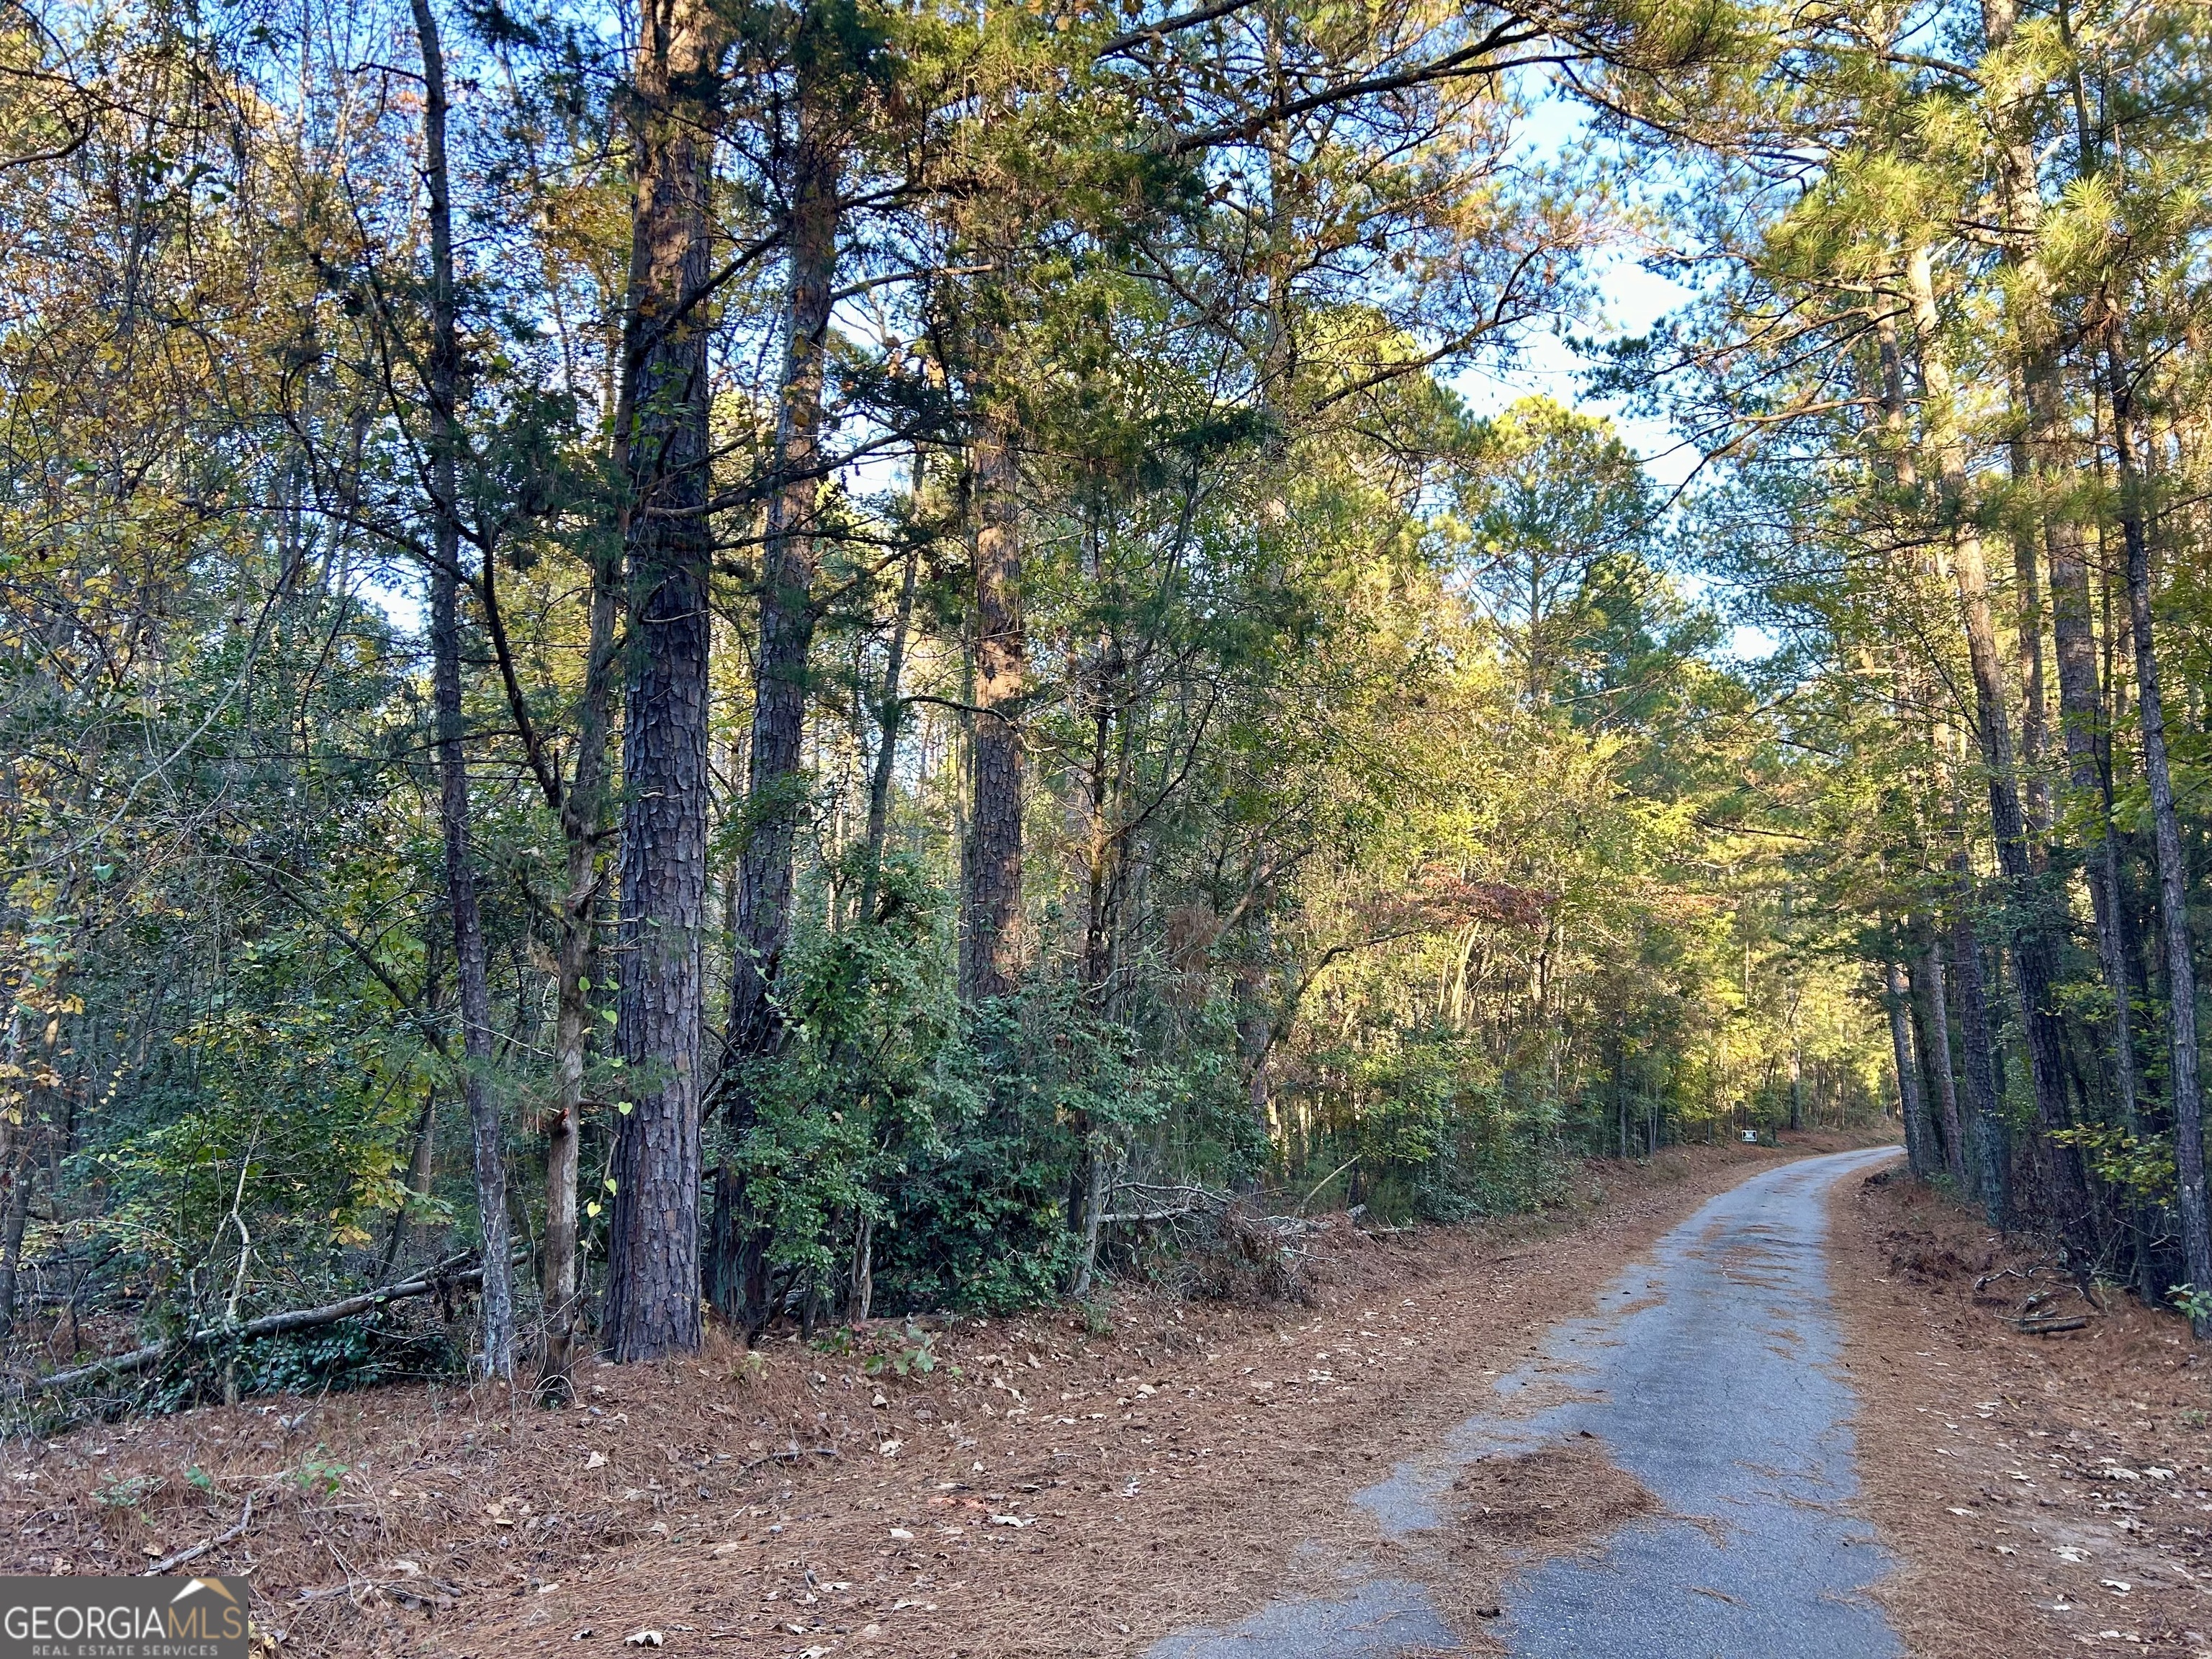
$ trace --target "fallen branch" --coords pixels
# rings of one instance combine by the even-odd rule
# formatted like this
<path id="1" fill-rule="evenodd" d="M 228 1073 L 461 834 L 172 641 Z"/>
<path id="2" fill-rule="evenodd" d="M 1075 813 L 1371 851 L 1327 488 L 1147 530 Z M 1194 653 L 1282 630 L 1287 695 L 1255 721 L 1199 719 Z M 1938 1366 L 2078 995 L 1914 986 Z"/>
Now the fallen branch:
<path id="1" fill-rule="evenodd" d="M 2013 1322 L 2016 1328 L 2025 1334 L 2057 1334 L 2087 1328 L 2090 1322 L 2087 1316 L 2074 1316 L 2064 1317 L 2043 1318 L 2029 1317 L 2019 1319 Z"/>
<path id="2" fill-rule="evenodd" d="M 1188 1206 L 1180 1208 L 1101 1214 L 1099 1220 L 1101 1225 L 1145 1224 L 1185 1218 L 1202 1213 L 1196 1206 Z"/>
<path id="3" fill-rule="evenodd" d="M 432 1293 L 444 1288 L 480 1283 L 481 1268 L 456 1271 L 471 1257 L 465 1254 L 448 1259 L 415 1279 L 379 1288 L 314 1308 L 282 1311 L 236 1324 L 224 1324 L 201 1328 L 179 1340 L 154 1344 L 35 1379 L 26 1384 L 26 1395 L 35 1395 L 106 1376 L 131 1375 L 149 1369 L 170 1356 L 228 1338 L 248 1340 L 324 1326 L 379 1309 L 386 1303 Z"/>
<path id="4" fill-rule="evenodd" d="M 246 1500 L 243 1513 L 237 1523 L 225 1532 L 208 1538 L 163 1558 L 144 1570 L 144 1576 L 155 1577 L 166 1573 L 179 1565 L 198 1558 L 218 1546 L 232 1541 L 242 1535 L 250 1525 L 253 1512 L 253 1497 L 250 1494 Z"/>
<path id="5" fill-rule="evenodd" d="M 840 1454 L 837 1448 L 831 1446 L 818 1446 L 806 1449 L 793 1448 L 771 1453 L 753 1459 L 739 1466 L 733 1474 L 742 1476 L 763 1465 L 776 1461 L 796 1462 L 811 1454 L 836 1458 Z"/>
<path id="6" fill-rule="evenodd" d="M 1305 1209 L 1327 1186 L 1358 1162 L 1359 1155 L 1356 1153 L 1325 1176 L 1310 1190 L 1298 1206 L 1298 1212 L 1302 1215 Z"/>

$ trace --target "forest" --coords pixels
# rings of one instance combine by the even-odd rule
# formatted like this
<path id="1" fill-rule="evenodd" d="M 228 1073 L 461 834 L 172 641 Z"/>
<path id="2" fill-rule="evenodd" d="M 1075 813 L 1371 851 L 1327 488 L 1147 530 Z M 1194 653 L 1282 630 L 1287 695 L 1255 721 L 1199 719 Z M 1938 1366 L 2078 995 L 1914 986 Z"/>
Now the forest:
<path id="1" fill-rule="evenodd" d="M 1916 1175 L 2153 1304 L 2212 1322 L 2197 1024 L 2208 892 L 2212 93 L 2203 9 L 2133 0 L 119 0 L 2 5 L 0 62 L 0 1327 L 19 1390 L 92 1381 L 145 1405 L 404 1373 L 515 1378 L 560 1400 L 580 1355 L 633 1362 L 922 1312 L 1009 1312 L 1148 1275 L 1197 1284 L 1274 1216 L 1347 1207 L 1392 1225 L 1541 1207 L 1576 1160 L 1788 1129 L 1895 1127 Z M 383 1295 L 434 1291 L 469 1309 L 443 1351 L 379 1323 Z M 1627 327 L 1608 296 L 1633 277 L 1673 301 Z"/>

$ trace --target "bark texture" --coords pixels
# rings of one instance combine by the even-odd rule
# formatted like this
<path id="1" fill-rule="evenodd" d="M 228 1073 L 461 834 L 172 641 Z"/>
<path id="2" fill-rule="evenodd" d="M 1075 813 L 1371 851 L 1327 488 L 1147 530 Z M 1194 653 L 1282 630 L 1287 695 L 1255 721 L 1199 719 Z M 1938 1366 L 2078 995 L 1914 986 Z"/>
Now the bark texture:
<path id="1" fill-rule="evenodd" d="M 636 152 L 629 298 L 624 328 L 625 386 L 618 418 L 627 495 L 623 538 L 629 630 L 625 678 L 623 816 L 618 862 L 622 894 L 617 1050 L 628 1072 L 629 1105 L 617 1122 L 603 1340 L 611 1357 L 623 1363 L 697 1351 L 702 1340 L 699 1289 L 700 1076 L 708 771 L 709 611 L 708 319 L 702 301 L 709 256 L 708 201 L 718 24 L 702 0 L 656 0 L 643 11 L 633 94 Z"/>
<path id="2" fill-rule="evenodd" d="M 1902 967 L 1894 959 L 1885 964 L 1887 1006 L 1909 1168 L 1915 1178 L 1926 1179 L 1933 1167 L 1927 1142 L 1927 1126 L 1919 1085 L 1918 1066 L 1911 1040 L 1907 1015 L 1909 992 Z M 1625 1117 L 1621 1133 L 1623 1158 L 1626 1157 Z M 1797 1115 L 1793 1099 L 1793 1118 Z"/>
<path id="3" fill-rule="evenodd" d="M 1988 999 L 1976 929 L 1966 909 L 1963 890 L 1951 933 L 1968 1104 L 1972 1113 L 1976 1161 L 1985 1216 L 1991 1226 L 2008 1226 L 2012 1212 L 2008 1133 L 2001 1114 L 1994 1068 L 1991 1064 Z"/>
<path id="4" fill-rule="evenodd" d="M 1947 976 L 1942 941 L 1931 939 L 1922 959 L 1921 969 L 1926 978 L 1918 991 L 1923 1013 L 1920 1028 L 1927 1041 L 1923 1054 L 1942 1135 L 1945 1170 L 1961 1193 L 1967 1191 L 1969 1173 L 1953 1060 L 1948 1019 Z"/>
<path id="5" fill-rule="evenodd" d="M 972 805 L 963 854 L 959 979 L 961 994 L 970 1004 L 1004 995 L 1013 988 L 1022 967 L 1021 908 L 1024 750 L 1021 721 L 1028 659 L 1020 606 L 1023 553 L 1018 501 L 1018 465 L 1004 413 L 991 410 L 978 417 L 973 443 L 976 525 L 974 581 L 975 719 Z"/>
<path id="6" fill-rule="evenodd" d="M 785 343 L 775 460 L 764 531 L 757 670 L 750 749 L 748 833 L 741 860 L 728 1036 L 738 1054 L 764 1053 L 775 1038 L 770 995 L 789 936 L 796 836 L 803 804 L 802 752 L 808 659 L 815 624 L 826 349 L 839 232 L 840 136 L 825 88 L 802 82 L 798 137 L 790 174 L 789 259 L 784 325 Z"/>

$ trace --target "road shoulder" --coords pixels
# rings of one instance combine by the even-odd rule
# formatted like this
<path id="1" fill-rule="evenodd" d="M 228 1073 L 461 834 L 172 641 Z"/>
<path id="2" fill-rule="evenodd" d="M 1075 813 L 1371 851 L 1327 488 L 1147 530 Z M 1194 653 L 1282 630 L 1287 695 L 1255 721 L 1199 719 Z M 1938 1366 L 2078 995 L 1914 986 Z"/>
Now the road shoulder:
<path id="1" fill-rule="evenodd" d="M 2114 1291 L 2092 1308 L 2054 1268 L 2055 1253 L 1991 1234 L 1975 1212 L 1891 1172 L 1839 1181 L 1831 1194 L 1831 1267 L 1844 1357 L 1860 1404 L 1855 1424 L 1864 1512 L 1897 1560 L 1896 1569 L 1875 1591 L 1913 1653 L 1934 1659 L 2050 1659 L 2060 1653 L 2204 1652 L 2212 1622 L 2207 1540 L 2212 1534 L 2212 1369 L 2187 1342 L 2179 1318 L 2153 1313 Z"/>

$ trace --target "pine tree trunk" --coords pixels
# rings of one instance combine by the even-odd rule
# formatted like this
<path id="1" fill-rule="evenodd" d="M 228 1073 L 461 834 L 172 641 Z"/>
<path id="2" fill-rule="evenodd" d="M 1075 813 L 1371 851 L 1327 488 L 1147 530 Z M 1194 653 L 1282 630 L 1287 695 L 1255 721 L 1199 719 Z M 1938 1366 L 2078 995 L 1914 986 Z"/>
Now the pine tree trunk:
<path id="1" fill-rule="evenodd" d="M 790 185 L 792 209 L 787 229 L 789 261 L 784 322 L 785 344 L 772 485 L 766 515 L 757 680 L 750 748 L 749 835 L 742 854 L 728 1035 L 734 1053 L 766 1053 L 775 1042 L 771 994 L 789 936 L 797 828 L 800 818 L 808 665 L 816 619 L 822 423 L 828 333 L 840 227 L 840 154 L 833 135 L 834 114 L 818 88 L 803 85 Z"/>
<path id="2" fill-rule="evenodd" d="M 626 381 L 617 418 L 627 491 L 623 529 L 629 632 L 624 701 L 623 805 L 619 855 L 622 969 L 616 1038 L 629 1100 L 616 1128 L 604 1341 L 618 1363 L 696 1351 L 701 1344 L 698 1217 L 702 951 L 705 921 L 710 537 L 708 323 L 702 296 L 708 267 L 716 19 L 703 0 L 658 0 L 643 13 L 633 95 L 636 157 L 629 295 L 623 339 Z"/>
<path id="3" fill-rule="evenodd" d="M 2053 368 L 2049 284 L 2038 246 L 2043 209 L 2035 168 L 2036 105 L 2043 92 L 2042 78 L 2017 60 L 2011 82 L 1997 81 L 1989 88 L 1996 137 L 1998 191 L 2009 233 L 2002 241 L 2002 255 L 2014 274 L 2007 297 L 2021 356 L 2022 384 L 2030 409 L 2029 430 L 2012 440 L 2009 459 L 2014 479 L 2024 485 L 2039 481 L 2050 434 L 2034 418 L 2033 410 L 2040 392 L 2046 400 Z M 2018 616 L 2017 644 L 2022 706 L 2021 758 L 2027 779 L 2027 829 L 2037 848 L 2049 834 L 2052 821 L 2049 793 L 2040 771 L 2046 743 L 2042 610 L 2032 518 L 2015 514 L 2013 536 Z M 2017 0 L 1981 0 L 1986 50 L 1992 60 L 2008 49 L 2017 24 Z"/>
<path id="4" fill-rule="evenodd" d="M 761 606 L 746 808 L 750 826 L 740 858 L 727 1037 L 732 1055 L 759 1055 L 773 1051 L 780 1037 L 772 995 L 790 936 L 797 838 L 805 786 L 804 756 L 809 664 L 815 623 L 826 351 L 840 223 L 841 155 L 835 135 L 835 112 L 812 76 L 802 70 L 797 142 L 792 161 L 782 367 L 774 465 L 763 538 Z M 753 1339 L 767 1323 L 764 1231 L 753 1218 L 741 1161 L 718 1173 L 716 1224 L 711 1231 L 709 1277 L 715 1306 Z M 756 1120 L 754 1096 L 740 1078 L 728 1097 L 732 1137 L 741 1143 Z"/>
<path id="5" fill-rule="evenodd" d="M 2169 1006 L 2171 1093 L 2184 1256 L 2190 1283 L 2200 1297 L 2212 1296 L 2212 1226 L 2208 1226 L 2195 975 L 2187 911 L 2187 868 L 2179 827 L 2164 723 L 2162 673 L 2155 655 L 2146 478 L 2138 454 L 2134 379 L 2116 316 L 2106 318 L 2104 345 L 2114 447 L 2120 473 L 2120 516 L 2126 561 L 2125 577 L 2137 680 L 2136 696 L 2143 768 L 2152 811 Z M 2212 1334 L 2212 1319 L 2194 1314 L 2191 1327 L 2199 1338 Z"/>
<path id="6" fill-rule="evenodd" d="M 16 1132 L 15 1143 L 8 1151 L 9 1191 L 3 1227 L 0 1227 L 0 1342 L 13 1337 L 16 1318 L 21 1245 L 26 1229 L 36 1166 L 33 1142 L 26 1131 L 30 1120 L 27 1113 L 25 1125 Z"/>
<path id="7" fill-rule="evenodd" d="M 1917 988 L 1922 1010 L 1920 1030 L 1926 1040 L 1923 1053 L 1943 1138 L 1945 1170 L 1960 1193 L 1969 1191 L 1966 1150 L 1960 1110 L 1949 1030 L 1947 976 L 1942 940 L 1930 937 L 1922 960 L 1924 983 Z"/>
<path id="8" fill-rule="evenodd" d="M 1926 1179 L 1933 1165 L 1926 1143 L 1926 1119 L 1921 1099 L 1918 1064 L 1912 1048 L 1906 1019 L 1909 993 L 1901 965 L 1893 959 L 1885 963 L 1886 998 L 1909 1167 L 1915 1179 Z M 1793 1097 L 1796 1087 L 1793 1057 Z M 1793 1118 L 1798 1115 L 1793 1098 Z"/>
<path id="9" fill-rule="evenodd" d="M 878 744 L 871 778 L 864 853 L 865 866 L 858 917 L 863 927 L 875 921 L 889 822 L 890 805 L 902 724 L 902 680 L 908 633 L 910 627 L 919 564 L 919 547 L 909 545 L 905 559 L 901 588 L 878 702 Z"/>
<path id="10" fill-rule="evenodd" d="M 1998 182 L 2009 234 L 2003 239 L 2003 255 L 2014 274 L 2008 295 L 2021 358 L 2021 380 L 2026 413 L 2026 456 L 2043 527 L 2063 743 L 2067 751 L 2070 787 L 2081 799 L 2098 803 L 2104 833 L 2085 851 L 2101 970 L 2115 1005 L 2112 1030 L 2112 1068 L 2124 1121 L 2133 1133 L 2139 1127 L 2128 981 L 2119 929 L 2116 854 L 2100 760 L 2105 726 L 2083 526 L 2063 504 L 2072 486 L 2051 289 L 2039 242 L 2044 209 L 2034 156 L 2038 106 L 2046 88 L 2041 77 L 2025 59 L 2013 84 L 1999 88 Z M 1984 33 L 1993 52 L 2008 46 L 2017 24 L 2017 0 L 1983 0 Z M 2024 554 L 2021 607 L 2023 654 L 2033 628 L 2039 646 L 2039 623 L 2032 614 L 2033 545 Z M 2085 131 L 2081 155 L 2094 153 Z M 2030 704 L 2039 718 L 2039 695 Z M 2039 647 L 2035 684 L 2040 686 Z"/>
<path id="11" fill-rule="evenodd" d="M 2030 526 L 2016 521 L 2012 532 L 2016 606 L 2016 666 L 2021 700 L 2021 765 L 2024 779 L 2024 812 L 2031 868 L 2045 868 L 2047 842 L 2053 823 L 2051 796 L 2044 773 L 2047 713 L 2043 644 L 2044 608 L 2037 542 Z M 2016 483 L 2032 487 L 2036 477 L 2027 440 L 2017 437 L 2008 445 L 2010 466 Z"/>
<path id="12" fill-rule="evenodd" d="M 472 863 L 470 791 L 465 752 L 458 599 L 460 533 L 458 478 L 459 366 L 448 176 L 446 155 L 447 88 L 438 25 L 427 0 L 414 0 L 413 11 L 425 79 L 423 137 L 432 264 L 432 340 L 428 368 L 434 562 L 429 588 L 434 690 L 447 896 L 453 934 L 463 1043 L 463 1087 L 470 1120 L 482 1249 L 483 1362 L 486 1376 L 511 1379 L 515 1359 L 502 1127 L 489 1079 L 492 1035 L 485 948 Z"/>
<path id="13" fill-rule="evenodd" d="M 1964 447 L 1958 433 L 1949 368 L 1942 352 L 1928 252 L 1923 245 L 1911 250 L 1907 270 L 1942 504 L 1976 693 L 1977 730 L 2000 867 L 2021 914 L 2012 943 L 2039 1126 L 2045 1137 L 2069 1125 L 2063 1031 L 2050 994 L 2056 975 L 2055 951 L 2035 889 L 2017 785 L 1982 539 L 1968 501 Z M 2055 1197 L 2060 1212 L 2051 1218 L 2076 1238 L 2090 1229 L 2088 1195 L 2078 1155 L 2072 1148 L 2052 1145 Z"/>
<path id="14" fill-rule="evenodd" d="M 974 582 L 975 705 L 971 810 L 963 859 L 959 984 L 963 999 L 972 1004 L 1004 995 L 1012 988 L 1020 970 L 1024 753 L 1021 720 L 1028 665 L 1019 603 L 1023 556 L 1018 505 L 1018 465 L 1002 411 L 994 410 L 978 416 L 973 441 L 976 528 Z"/>
<path id="15" fill-rule="evenodd" d="M 1991 1060 L 1988 1000 L 1977 933 L 1967 910 L 1968 895 L 1961 854 L 1960 859 L 1960 877 L 1951 934 L 1968 1104 L 1972 1113 L 1980 1194 L 1990 1225 L 2001 1228 L 2012 1224 L 2009 1142 Z"/>
<path id="16" fill-rule="evenodd" d="M 595 564 L 584 694 L 578 713 L 574 777 L 559 806 L 566 853 L 556 972 L 556 1100 L 545 1124 L 546 1213 L 540 1279 L 544 1334 L 538 1392 L 549 1399 L 567 1398 L 582 1304 L 578 1199 L 580 1138 L 587 1054 L 592 1031 L 589 973 L 594 959 L 593 936 L 600 882 L 598 852 L 605 830 L 607 750 L 614 664 L 614 629 L 619 599 L 618 572 Z"/>

